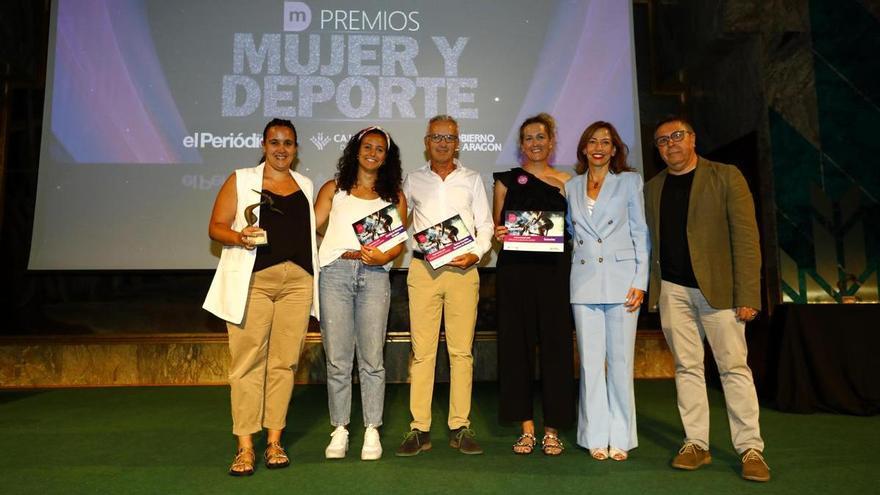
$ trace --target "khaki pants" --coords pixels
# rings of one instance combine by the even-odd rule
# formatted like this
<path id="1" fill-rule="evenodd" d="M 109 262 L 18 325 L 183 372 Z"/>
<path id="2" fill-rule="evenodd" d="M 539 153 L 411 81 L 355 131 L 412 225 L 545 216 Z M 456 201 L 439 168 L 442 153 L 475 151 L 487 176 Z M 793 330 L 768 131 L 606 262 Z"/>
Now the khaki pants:
<path id="1" fill-rule="evenodd" d="M 407 279 L 409 298 L 412 349 L 410 407 L 413 418 L 411 428 L 429 432 L 431 425 L 431 409 L 436 359 L 441 318 L 445 313 L 445 333 L 450 365 L 450 397 L 448 423 L 450 430 L 469 426 L 473 369 L 472 350 L 479 294 L 479 276 L 475 266 L 463 270 L 453 267 L 442 267 L 434 271 L 426 261 L 414 259 L 409 269 Z"/>
<path id="2" fill-rule="evenodd" d="M 759 406 L 751 372 L 747 362 L 747 349 L 745 337 L 745 324 L 735 319 L 735 309 L 716 309 L 710 306 L 699 289 L 682 286 L 663 280 L 659 300 L 661 325 L 676 364 L 675 377 L 679 409 L 686 436 L 685 442 L 691 442 L 703 449 L 709 449 L 709 407 L 704 374 L 704 355 L 703 338 L 707 340 L 712 350 L 720 373 L 733 445 L 739 454 L 751 448 L 763 451 L 764 446 L 759 427 Z"/>
<path id="3" fill-rule="evenodd" d="M 294 377 L 309 321 L 309 314 L 313 296 L 312 275 L 294 263 L 287 261 L 262 270 L 252 275 L 244 318 L 241 325 L 227 323 L 231 360 L 229 376 L 234 434 L 240 436 L 259 432 L 262 428 L 280 430 L 286 426 L 286 417 L 294 383 Z"/>

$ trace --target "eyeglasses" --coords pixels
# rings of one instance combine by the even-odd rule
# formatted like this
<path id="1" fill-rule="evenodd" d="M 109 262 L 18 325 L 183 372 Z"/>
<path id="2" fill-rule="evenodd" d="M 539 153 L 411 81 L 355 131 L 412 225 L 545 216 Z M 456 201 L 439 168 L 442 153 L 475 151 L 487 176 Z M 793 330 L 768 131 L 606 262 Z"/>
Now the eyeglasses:
<path id="1" fill-rule="evenodd" d="M 692 132 L 685 130 L 677 130 L 666 136 L 661 136 L 654 139 L 654 144 L 659 148 L 669 145 L 672 142 L 680 142 L 684 139 L 687 134 L 693 134 Z"/>
<path id="2" fill-rule="evenodd" d="M 437 143 L 444 141 L 448 143 L 453 143 L 458 139 L 458 135 L 448 134 L 428 134 L 426 137 L 430 139 L 432 142 Z"/>

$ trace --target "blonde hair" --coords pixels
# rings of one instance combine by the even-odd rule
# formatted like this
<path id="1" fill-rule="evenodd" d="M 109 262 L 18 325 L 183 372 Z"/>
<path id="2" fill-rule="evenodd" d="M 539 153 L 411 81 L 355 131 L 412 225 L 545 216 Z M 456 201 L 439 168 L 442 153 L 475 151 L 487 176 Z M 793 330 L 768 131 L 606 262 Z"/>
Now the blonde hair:
<path id="1" fill-rule="evenodd" d="M 550 115 L 548 113 L 542 112 L 523 121 L 519 129 L 519 144 L 522 144 L 524 136 L 524 129 L 529 125 L 538 123 L 544 125 L 545 128 L 551 140 L 556 139 L 556 123 L 554 118 Z"/>

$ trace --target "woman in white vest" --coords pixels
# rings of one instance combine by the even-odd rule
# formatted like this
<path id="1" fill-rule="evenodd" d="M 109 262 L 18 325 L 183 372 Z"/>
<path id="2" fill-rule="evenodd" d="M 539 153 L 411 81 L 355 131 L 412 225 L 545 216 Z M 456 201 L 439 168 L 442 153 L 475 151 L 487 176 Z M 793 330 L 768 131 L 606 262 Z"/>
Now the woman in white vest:
<path id="1" fill-rule="evenodd" d="M 316 226 L 312 202 L 313 186 L 309 179 L 291 169 L 297 154 L 297 132 L 290 120 L 273 119 L 263 131 L 263 157 L 258 167 L 238 169 L 223 184 L 216 199 L 209 226 L 209 237 L 223 245 L 220 261 L 203 307 L 227 322 L 231 360 L 229 374 L 234 434 L 238 441 L 238 449 L 228 474 L 235 476 L 253 475 L 255 460 L 253 435 L 267 429 L 267 445 L 263 457 L 267 469 L 289 466 L 289 459 L 281 442 L 298 362 L 311 314 L 318 315 L 316 292 L 319 268 L 315 236 Z"/>
<path id="2" fill-rule="evenodd" d="M 406 218 L 406 201 L 401 189 L 402 175 L 399 149 L 386 131 L 378 127 L 369 127 L 359 132 L 350 139 L 338 163 L 336 178 L 324 184 L 317 196 L 315 207 L 319 230 L 329 221 L 319 252 L 322 274 L 320 288 L 322 335 L 326 358 L 328 397 L 331 425 L 335 427 L 325 453 L 327 459 L 344 458 L 348 449 L 352 386 L 352 371 L 355 354 L 357 358 L 363 417 L 365 428 L 361 460 L 375 460 L 381 458 L 382 450 L 378 428 L 382 425 L 385 384 L 385 372 L 383 354 L 390 300 L 390 285 L 388 272 L 392 261 L 404 250 L 402 242 L 383 251 L 370 245 L 372 240 L 380 243 L 398 231 L 405 230 L 400 220 Z"/>

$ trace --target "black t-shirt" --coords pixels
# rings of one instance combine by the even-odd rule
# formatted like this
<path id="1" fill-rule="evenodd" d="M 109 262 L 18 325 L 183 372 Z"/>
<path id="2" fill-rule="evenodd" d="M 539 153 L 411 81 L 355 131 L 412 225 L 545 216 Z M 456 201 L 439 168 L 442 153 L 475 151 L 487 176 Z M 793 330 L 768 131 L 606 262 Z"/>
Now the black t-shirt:
<path id="1" fill-rule="evenodd" d="M 695 174 L 695 170 L 688 173 L 680 175 L 667 174 L 661 194 L 660 215 L 660 266 L 662 279 L 683 286 L 697 288 L 698 286 L 693 269 L 689 249 L 687 234 L 687 227 L 689 198 Z"/>
<path id="2" fill-rule="evenodd" d="M 308 202 L 302 190 L 296 192 L 286 196 L 281 196 L 266 190 L 261 191 L 267 194 L 273 198 L 275 209 L 280 210 L 283 214 L 274 211 L 266 204 L 260 205 L 260 218 L 259 227 L 266 230 L 269 243 L 258 248 L 253 271 L 258 271 L 288 260 L 296 264 L 313 275 L 309 207 Z"/>

